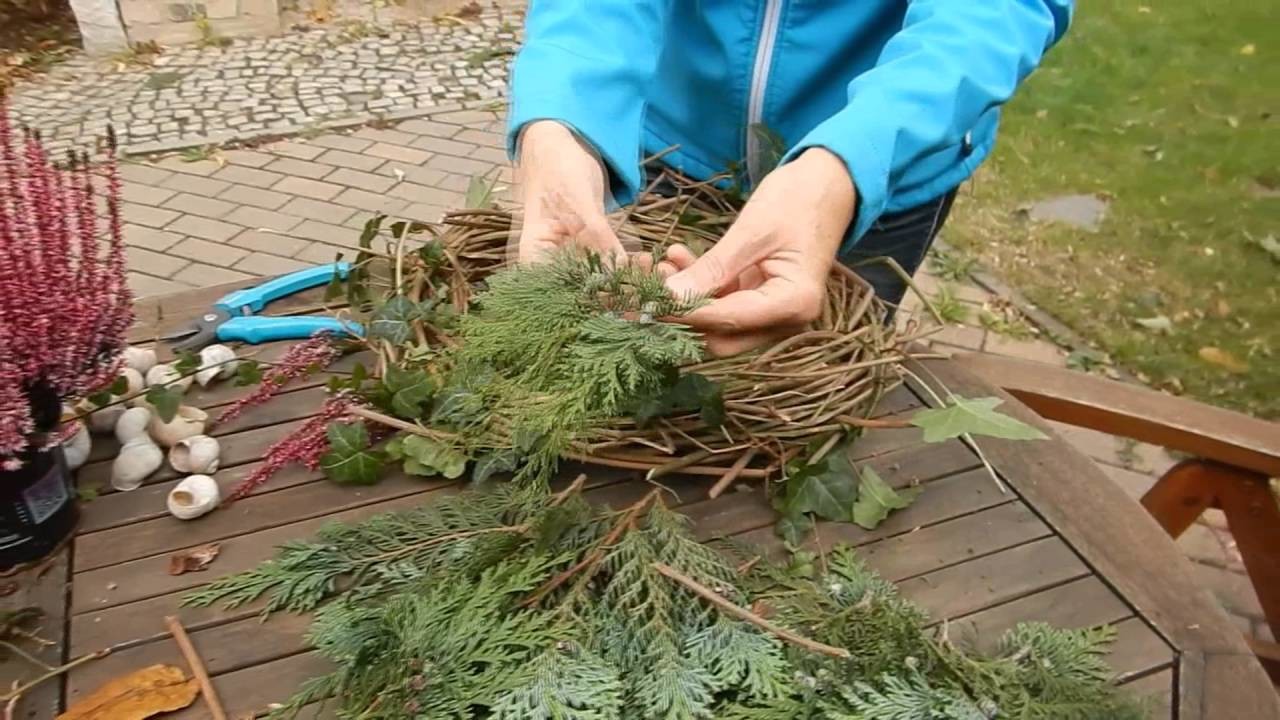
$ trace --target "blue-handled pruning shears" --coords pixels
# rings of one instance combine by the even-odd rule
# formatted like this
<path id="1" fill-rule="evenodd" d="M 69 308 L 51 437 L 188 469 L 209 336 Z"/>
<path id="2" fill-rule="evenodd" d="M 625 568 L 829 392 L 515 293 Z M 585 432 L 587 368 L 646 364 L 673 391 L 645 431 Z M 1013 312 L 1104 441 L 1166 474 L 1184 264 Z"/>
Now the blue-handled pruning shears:
<path id="1" fill-rule="evenodd" d="M 358 324 L 324 316 L 261 317 L 251 314 L 262 310 L 271 301 L 310 288 L 331 282 L 335 275 L 346 280 L 351 268 L 348 262 L 336 262 L 294 272 L 275 278 L 255 287 L 234 291 L 215 302 L 211 310 L 201 316 L 188 328 L 165 337 L 169 340 L 187 338 L 172 345 L 175 350 L 195 350 L 210 344 L 215 339 L 222 341 L 239 341 L 251 344 L 280 340 L 307 338 L 318 332 L 325 331 L 338 335 L 360 335 L 364 332 Z"/>

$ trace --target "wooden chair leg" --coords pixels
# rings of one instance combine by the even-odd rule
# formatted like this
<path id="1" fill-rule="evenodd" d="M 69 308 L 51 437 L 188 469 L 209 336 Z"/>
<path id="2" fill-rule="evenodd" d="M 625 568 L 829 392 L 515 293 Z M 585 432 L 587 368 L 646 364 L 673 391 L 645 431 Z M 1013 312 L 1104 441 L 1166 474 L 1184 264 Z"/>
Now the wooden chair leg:
<path id="1" fill-rule="evenodd" d="M 1260 474 L 1219 465 L 1214 470 L 1217 476 L 1216 505 L 1222 509 L 1274 637 L 1280 638 L 1280 505 L 1270 487 L 1268 478 Z"/>
<path id="2" fill-rule="evenodd" d="M 1193 459 L 1183 461 L 1168 470 L 1142 498 L 1141 503 L 1171 537 L 1177 538 L 1209 508 L 1214 506 L 1217 477 L 1210 462 Z"/>

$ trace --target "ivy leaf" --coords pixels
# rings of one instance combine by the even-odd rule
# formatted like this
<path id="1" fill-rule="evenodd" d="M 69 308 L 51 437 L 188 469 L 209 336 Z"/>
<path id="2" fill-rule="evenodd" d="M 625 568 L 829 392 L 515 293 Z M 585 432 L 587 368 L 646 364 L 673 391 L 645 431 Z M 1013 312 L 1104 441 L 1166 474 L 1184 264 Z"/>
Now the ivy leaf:
<path id="1" fill-rule="evenodd" d="M 486 482 L 495 474 L 514 471 L 517 466 L 520 458 L 518 453 L 512 449 L 501 449 L 481 456 L 476 461 L 472 473 L 472 479 L 475 484 L 482 484 Z"/>
<path id="2" fill-rule="evenodd" d="M 261 366 L 255 359 L 246 359 L 241 361 L 236 368 L 236 377 L 234 383 L 237 386 L 246 386 L 260 383 L 262 378 Z"/>
<path id="3" fill-rule="evenodd" d="M 649 424 L 656 418 L 682 412 L 698 411 L 704 422 L 713 427 L 718 427 L 724 423 L 725 415 L 722 391 L 719 385 L 697 373 L 687 373 L 680 376 L 660 395 L 642 400 L 636 406 L 632 414 L 638 424 L 643 427 Z"/>
<path id="4" fill-rule="evenodd" d="M 945 407 L 919 411 L 911 418 L 910 423 L 924 430 L 923 438 L 925 442 L 934 443 L 968 434 L 1016 440 L 1046 439 L 1045 435 L 1037 429 L 1007 415 L 995 412 L 994 408 L 1003 401 L 994 397 L 972 399 L 953 397 L 950 404 Z"/>
<path id="5" fill-rule="evenodd" d="M 186 376 L 194 373 L 201 367 L 201 361 L 199 357 L 196 353 L 189 350 L 181 350 L 176 353 L 176 359 L 173 365 L 174 369 L 181 375 Z"/>
<path id="6" fill-rule="evenodd" d="M 390 459 L 397 460 L 403 459 L 405 456 L 403 447 L 404 435 L 395 435 L 383 445 L 383 451 Z"/>
<path id="7" fill-rule="evenodd" d="M 798 547 L 804 539 L 814 528 L 814 523 L 811 516 L 799 513 L 781 515 L 775 524 L 775 532 L 784 542 L 789 547 Z"/>
<path id="8" fill-rule="evenodd" d="M 331 450 L 320 458 L 320 466 L 326 476 L 335 481 L 342 484 L 370 485 L 376 482 L 384 461 L 384 454 L 370 449 L 368 433 L 363 423 L 358 421 L 351 423 L 334 423 L 329 425 L 326 432 Z"/>
<path id="9" fill-rule="evenodd" d="M 887 483 L 870 467 L 863 467 L 862 478 L 858 490 L 858 498 L 853 507 L 852 514 L 852 521 L 868 530 L 875 529 L 888 515 L 891 511 L 908 507 L 920 493 L 920 487 L 911 487 L 896 491 Z"/>
<path id="10" fill-rule="evenodd" d="M 335 272 L 327 285 L 323 298 L 326 303 L 342 296 L 344 291 L 344 281 L 340 274 Z M 335 262 L 339 262 L 343 256 L 340 252 L 335 259 Z"/>
<path id="11" fill-rule="evenodd" d="M 419 257 L 428 268 L 433 269 L 437 268 L 442 265 L 446 258 L 442 244 L 437 240 L 432 240 L 423 244 L 417 251 Z"/>
<path id="12" fill-rule="evenodd" d="M 153 385 L 146 390 L 145 400 L 153 407 L 158 418 L 165 423 L 172 421 L 175 416 L 183 398 L 183 392 L 180 387 L 172 385 Z"/>
<path id="13" fill-rule="evenodd" d="M 384 339 L 395 345 L 402 344 L 410 338 L 412 331 L 410 323 L 420 317 L 419 306 L 404 296 L 396 295 L 375 310 L 368 328 L 368 334 L 370 338 Z"/>
<path id="14" fill-rule="evenodd" d="M 124 395 L 129 390 L 129 381 L 125 376 L 121 375 L 116 378 L 109 387 L 107 391 L 113 395 L 120 396 Z"/>
<path id="15" fill-rule="evenodd" d="M 431 378 L 424 370 L 405 370 L 393 365 L 389 365 L 383 383 L 391 396 L 390 404 L 393 412 L 404 418 L 413 419 L 421 416 L 423 404 L 430 399 L 435 387 Z"/>
<path id="16" fill-rule="evenodd" d="M 787 488 L 783 508 L 784 515 L 791 516 L 807 513 L 812 513 L 825 519 L 844 522 L 849 520 L 857 494 L 856 473 L 841 447 L 832 450 L 822 461 L 801 466 L 790 474 L 786 481 Z"/>
<path id="17" fill-rule="evenodd" d="M 381 225 L 387 216 L 381 213 L 377 213 L 364 224 L 359 240 L 359 247 L 364 250 L 370 250 L 372 247 L 372 242 L 377 236 L 380 230 Z"/>
<path id="18" fill-rule="evenodd" d="M 427 477 L 441 475 L 448 479 L 456 479 L 465 472 L 467 457 L 461 452 L 440 442 L 416 435 L 408 435 L 403 438 L 400 449 L 404 456 L 404 471 L 409 474 Z"/>
<path id="19" fill-rule="evenodd" d="M 447 424 L 457 427 L 470 424 L 484 418 L 485 410 L 483 399 L 478 393 L 464 388 L 452 387 L 444 390 L 437 397 L 430 418 L 432 424 L 438 423 Z"/>

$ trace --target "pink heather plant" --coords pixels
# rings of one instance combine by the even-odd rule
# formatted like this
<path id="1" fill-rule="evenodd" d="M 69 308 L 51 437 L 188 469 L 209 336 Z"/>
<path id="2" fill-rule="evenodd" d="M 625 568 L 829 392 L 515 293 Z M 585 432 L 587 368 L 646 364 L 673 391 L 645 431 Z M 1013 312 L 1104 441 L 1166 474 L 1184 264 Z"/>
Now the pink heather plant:
<path id="1" fill-rule="evenodd" d="M 350 413 L 352 400 L 344 395 L 337 395 L 327 399 L 319 414 L 312 417 L 287 437 L 272 445 L 264 454 L 262 463 L 239 484 L 228 497 L 224 504 L 229 504 L 247 496 L 290 463 L 299 463 L 313 471 L 318 469 L 320 458 L 330 450 L 326 429 L 332 423 L 355 419 Z"/>
<path id="2" fill-rule="evenodd" d="M 9 470 L 20 466 L 19 455 L 29 449 L 43 447 L 60 420 L 62 401 L 80 398 L 103 387 L 116 376 L 125 333 L 133 320 L 131 294 L 126 283 L 126 265 L 120 211 L 120 186 L 113 133 L 109 133 L 107 162 L 92 168 L 88 156 L 69 153 L 64 167 L 53 165 L 36 132 L 23 129 L 18 137 L 10 123 L 5 98 L 0 94 L 0 465 Z M 100 224 L 96 206 L 101 198 L 105 204 L 105 222 Z"/>
<path id="3" fill-rule="evenodd" d="M 254 391 L 242 397 L 230 405 L 216 418 L 214 425 L 220 425 L 237 417 L 246 409 L 263 404 L 278 394 L 289 382 L 326 368 L 343 353 L 334 343 L 328 334 L 321 332 L 306 340 L 291 346 L 279 360 L 273 362 L 268 370 L 264 372 L 260 382 Z"/>

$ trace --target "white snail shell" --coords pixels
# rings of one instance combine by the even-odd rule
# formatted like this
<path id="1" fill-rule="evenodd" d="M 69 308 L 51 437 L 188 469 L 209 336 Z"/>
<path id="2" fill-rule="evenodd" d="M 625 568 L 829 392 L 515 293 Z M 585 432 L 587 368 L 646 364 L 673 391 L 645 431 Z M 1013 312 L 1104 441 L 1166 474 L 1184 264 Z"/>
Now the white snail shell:
<path id="1" fill-rule="evenodd" d="M 179 473 L 191 473 L 206 474 L 214 472 L 218 469 L 220 448 L 218 441 L 214 438 L 204 435 L 197 435 L 179 440 L 170 450 L 168 456 L 171 467 Z"/>
<path id="2" fill-rule="evenodd" d="M 156 471 L 164 462 L 163 452 L 145 435 L 134 439 L 124 445 L 115 459 L 112 466 L 111 484 L 118 491 L 129 491 L 138 488 L 146 478 Z"/>
<path id="3" fill-rule="evenodd" d="M 191 385 L 194 379 L 189 375 L 184 377 L 172 363 L 157 364 L 147 372 L 145 379 L 148 386 L 162 385 L 179 388 L 184 393 Z"/>
<path id="4" fill-rule="evenodd" d="M 125 366 L 139 373 L 140 376 L 145 376 L 157 362 L 157 357 L 154 349 L 129 346 L 124 349 L 122 354 Z"/>
<path id="5" fill-rule="evenodd" d="M 132 396 L 143 391 L 146 386 L 144 375 L 139 371 L 133 368 L 125 367 L 120 370 L 120 377 L 126 378 L 127 386 L 124 396 Z"/>
<path id="6" fill-rule="evenodd" d="M 158 415 L 153 415 L 148 429 L 152 438 L 163 447 L 170 448 L 177 444 L 181 440 L 195 436 L 204 434 L 208 416 L 205 412 L 197 408 L 189 406 L 179 406 L 173 418 L 168 422 L 163 422 Z"/>
<path id="7" fill-rule="evenodd" d="M 146 438 L 147 429 L 151 420 L 152 412 L 149 407 L 133 407 L 125 411 L 119 418 L 115 425 L 114 430 L 117 440 L 123 445 L 139 438 Z"/>
<path id="8" fill-rule="evenodd" d="M 63 444 L 63 451 L 68 467 L 73 470 L 83 465 L 87 459 L 91 450 L 92 442 L 89 431 L 84 422 L 76 420 L 77 431 Z"/>
<path id="9" fill-rule="evenodd" d="M 213 344 L 203 348 L 200 352 L 201 365 L 195 376 L 196 382 L 203 387 L 216 378 L 224 378 L 229 377 L 236 371 L 235 352 L 228 347 L 220 344 Z"/>
<path id="10" fill-rule="evenodd" d="M 120 418 L 126 410 L 125 406 L 121 404 L 111 404 L 101 407 L 87 399 L 83 399 L 76 407 L 91 432 L 103 434 L 112 432 Z M 111 396 L 109 403 L 115 403 L 119 400 L 119 396 Z"/>
<path id="11" fill-rule="evenodd" d="M 167 507 L 170 513 L 180 519 L 186 520 L 193 519 L 214 510 L 220 501 L 219 487 L 214 479 L 208 475 L 196 474 L 183 479 L 170 492 L 167 498 Z"/>

